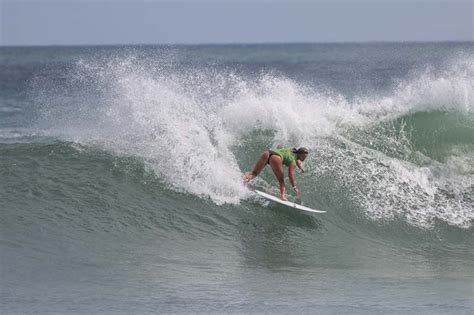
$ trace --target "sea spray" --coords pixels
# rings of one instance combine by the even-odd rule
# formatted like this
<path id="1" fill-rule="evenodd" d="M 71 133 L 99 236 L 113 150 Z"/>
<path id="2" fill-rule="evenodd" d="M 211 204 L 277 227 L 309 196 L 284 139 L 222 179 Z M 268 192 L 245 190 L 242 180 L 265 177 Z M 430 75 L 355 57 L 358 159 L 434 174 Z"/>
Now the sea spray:
<path id="1" fill-rule="evenodd" d="M 104 61 L 79 61 L 67 82 L 70 91 L 79 91 L 81 101 L 69 105 L 57 88 L 42 98 L 41 118 L 38 125 L 41 130 L 61 138 L 99 147 L 122 156 L 137 156 L 172 189 L 210 199 L 217 204 L 228 203 L 237 204 L 249 196 L 241 181 L 242 172 L 250 170 L 254 162 L 239 167 L 236 151 L 246 150 L 245 142 L 251 142 L 252 130 L 272 130 L 267 142 L 269 147 L 279 145 L 287 146 L 306 145 L 322 159 L 315 168 L 314 176 L 321 176 L 328 172 L 344 183 L 350 199 L 372 220 L 391 220 L 395 217 L 401 217 L 412 225 L 430 226 L 437 220 L 464 227 L 470 226 L 472 219 L 472 174 L 458 174 L 452 166 L 445 172 L 447 160 L 452 165 L 456 159 L 447 156 L 445 160 L 434 161 L 429 153 L 420 151 L 413 137 L 418 126 L 416 122 L 408 127 L 395 121 L 405 116 L 420 115 L 443 111 L 469 118 L 472 113 L 472 65 L 464 59 L 452 63 L 440 73 L 427 70 L 395 85 L 393 89 L 385 95 L 346 97 L 334 90 L 322 89 L 297 82 L 282 75 L 264 72 L 252 78 L 228 69 L 181 67 L 133 56 Z M 466 143 L 473 137 L 472 126 L 467 126 Z M 266 147 L 260 147 L 258 151 L 244 153 L 257 157 Z M 466 144 L 463 154 L 472 155 L 472 146 Z M 390 133 L 383 125 L 392 127 Z M 471 65 L 466 68 L 458 65 Z"/>

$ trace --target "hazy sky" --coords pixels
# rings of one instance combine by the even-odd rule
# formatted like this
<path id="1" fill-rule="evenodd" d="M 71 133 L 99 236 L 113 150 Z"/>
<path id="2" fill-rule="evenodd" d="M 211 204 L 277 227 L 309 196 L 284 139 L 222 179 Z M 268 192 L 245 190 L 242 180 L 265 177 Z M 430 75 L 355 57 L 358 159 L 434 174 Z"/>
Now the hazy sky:
<path id="1" fill-rule="evenodd" d="M 292 0 L 220 0 L 180 0 L 174 1 L 152 0 L 0 0 L 0 45 L 58 45 L 107 44 L 166 44 L 189 43 L 253 43 L 286 42 L 406 41 L 474 40 L 473 32 L 474 0 Z"/>

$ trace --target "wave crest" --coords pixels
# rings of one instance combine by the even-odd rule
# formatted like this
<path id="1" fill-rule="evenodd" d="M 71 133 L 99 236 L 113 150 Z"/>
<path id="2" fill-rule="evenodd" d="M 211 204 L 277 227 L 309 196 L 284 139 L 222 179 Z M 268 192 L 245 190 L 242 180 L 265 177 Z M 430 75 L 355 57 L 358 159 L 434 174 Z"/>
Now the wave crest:
<path id="1" fill-rule="evenodd" d="M 381 135 L 371 129 L 378 124 L 416 113 L 447 111 L 471 117 L 474 68 L 471 57 L 453 63 L 443 72 L 428 70 L 402 82 L 389 95 L 381 96 L 348 97 L 336 92 L 303 85 L 280 75 L 266 73 L 250 78 L 233 70 L 191 68 L 183 69 L 172 64 L 130 57 L 104 61 L 80 61 L 72 72 L 66 88 L 81 102 L 71 104 L 56 87 L 41 96 L 42 114 L 39 125 L 43 132 L 65 139 L 98 146 L 121 155 L 132 155 L 141 157 L 151 169 L 173 189 L 212 199 L 216 204 L 237 203 L 249 196 L 241 181 L 241 171 L 238 151 L 246 150 L 245 141 L 256 141 L 250 138 L 252 131 L 266 129 L 271 130 L 267 143 L 271 145 L 304 145 L 314 149 L 324 160 L 314 176 L 320 176 L 329 171 L 334 172 L 351 187 L 351 198 L 359 203 L 370 219 L 389 219 L 399 214 L 413 225 L 429 226 L 435 218 L 459 226 L 467 226 L 473 218 L 469 205 L 473 179 L 472 174 L 457 174 L 457 167 L 445 168 L 458 162 L 448 154 L 445 160 L 432 160 L 427 152 L 420 152 L 410 135 L 398 139 L 391 134 L 382 134 L 382 138 L 406 150 L 408 156 L 416 155 L 425 157 L 430 165 L 422 165 L 405 159 L 405 155 L 391 155 L 370 146 Z M 346 138 L 346 145 L 354 141 L 347 137 L 355 129 L 365 131 L 366 144 L 361 144 L 365 150 L 352 149 L 348 152 L 326 144 L 327 139 L 338 140 Z M 265 147 L 261 147 L 255 152 L 245 151 L 244 155 L 257 156 Z M 253 165 L 244 164 L 243 171 L 250 169 Z M 473 154 L 469 146 L 464 153 Z"/>

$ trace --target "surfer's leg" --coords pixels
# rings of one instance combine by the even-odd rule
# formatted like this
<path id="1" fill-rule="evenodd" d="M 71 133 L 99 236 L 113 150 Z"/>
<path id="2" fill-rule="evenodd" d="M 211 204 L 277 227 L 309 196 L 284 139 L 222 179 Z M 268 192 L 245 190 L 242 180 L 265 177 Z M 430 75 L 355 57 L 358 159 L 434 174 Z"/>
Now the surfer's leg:
<path id="1" fill-rule="evenodd" d="M 287 201 L 286 194 L 286 189 L 284 179 L 284 173 L 282 159 L 280 156 L 276 155 L 272 155 L 269 162 L 276 177 L 279 183 L 280 189 L 280 196 L 282 200 Z"/>
<path id="2" fill-rule="evenodd" d="M 269 151 L 265 151 L 261 156 L 255 166 L 252 172 L 246 173 L 244 176 L 244 183 L 247 183 L 253 179 L 263 170 L 266 165 L 270 155 Z"/>

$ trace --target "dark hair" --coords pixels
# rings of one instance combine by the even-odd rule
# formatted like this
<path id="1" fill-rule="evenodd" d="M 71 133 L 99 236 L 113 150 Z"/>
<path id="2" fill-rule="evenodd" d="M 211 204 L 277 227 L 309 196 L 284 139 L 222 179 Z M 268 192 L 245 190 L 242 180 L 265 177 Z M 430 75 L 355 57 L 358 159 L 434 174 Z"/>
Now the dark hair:
<path id="1" fill-rule="evenodd" d="M 309 153 L 309 150 L 305 147 L 301 147 L 297 149 L 296 148 L 292 148 L 292 152 L 296 154 L 302 154 L 307 153 L 305 154 Z"/>

